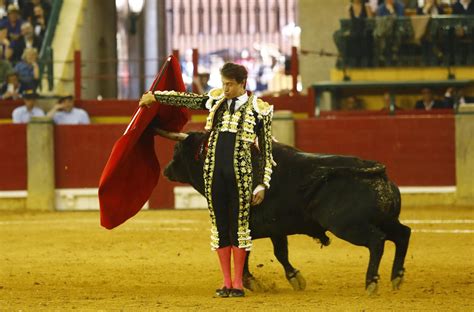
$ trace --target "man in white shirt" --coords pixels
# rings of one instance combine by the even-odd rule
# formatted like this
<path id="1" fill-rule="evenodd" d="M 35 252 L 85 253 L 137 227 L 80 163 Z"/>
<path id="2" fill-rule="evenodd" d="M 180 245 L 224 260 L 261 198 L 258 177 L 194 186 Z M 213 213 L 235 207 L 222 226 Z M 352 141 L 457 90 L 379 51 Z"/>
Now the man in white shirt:
<path id="1" fill-rule="evenodd" d="M 32 117 L 39 117 L 46 116 L 42 109 L 36 107 L 37 97 L 38 99 L 38 94 L 33 90 L 27 90 L 23 95 L 24 103 L 25 105 L 18 107 L 14 109 L 12 115 L 12 119 L 13 123 L 29 123 Z"/>
<path id="2" fill-rule="evenodd" d="M 74 102 L 72 94 L 71 95 L 61 97 L 56 105 L 49 111 L 47 115 L 53 119 L 54 123 L 59 125 L 64 124 L 71 125 L 86 124 L 90 124 L 90 119 L 86 111 L 82 109 L 74 107 Z"/>

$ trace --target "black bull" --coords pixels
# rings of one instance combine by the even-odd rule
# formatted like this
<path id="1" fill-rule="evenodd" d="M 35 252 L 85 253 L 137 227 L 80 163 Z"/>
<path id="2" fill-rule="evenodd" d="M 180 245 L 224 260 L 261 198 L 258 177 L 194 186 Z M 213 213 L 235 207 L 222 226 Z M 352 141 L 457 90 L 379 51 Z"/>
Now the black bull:
<path id="1" fill-rule="evenodd" d="M 391 277 L 393 289 L 398 289 L 402 281 L 404 272 L 404 262 L 411 232 L 410 228 L 400 223 L 398 219 L 400 211 L 400 194 L 397 186 L 388 179 L 385 173 L 385 167 L 379 163 L 353 157 L 304 153 L 294 148 L 274 142 L 273 155 L 277 166 L 273 168 L 271 187 L 266 193 L 264 201 L 258 206 L 252 207 L 250 217 L 251 234 L 253 239 L 270 238 L 274 247 L 274 254 L 285 270 L 286 276 L 294 289 L 305 289 L 305 279 L 288 261 L 288 250 L 287 235 L 298 234 L 305 234 L 318 240 L 324 245 L 329 245 L 329 239 L 324 232 L 329 231 L 336 236 L 353 244 L 367 247 L 371 253 L 366 276 L 366 288 L 369 293 L 377 291 L 378 271 L 386 240 L 394 241 L 396 248 Z M 173 158 L 164 171 L 165 176 L 171 180 L 190 184 L 200 193 L 204 195 L 202 146 L 206 136 L 202 133 L 189 133 L 186 139 L 176 144 Z M 253 289 L 258 288 L 259 284 L 250 273 L 247 262 L 244 269 L 244 283 L 247 288 Z M 259 152 L 254 148 L 253 153 Z"/>

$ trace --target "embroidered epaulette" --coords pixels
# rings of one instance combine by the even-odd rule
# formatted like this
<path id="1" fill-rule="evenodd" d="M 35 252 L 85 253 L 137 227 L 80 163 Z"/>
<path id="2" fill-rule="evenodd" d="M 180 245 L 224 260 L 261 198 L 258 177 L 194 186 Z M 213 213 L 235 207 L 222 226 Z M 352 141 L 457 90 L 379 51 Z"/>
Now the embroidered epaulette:
<path id="1" fill-rule="evenodd" d="M 207 96 L 191 93 L 172 91 L 154 91 L 154 95 L 156 100 L 164 104 L 180 106 L 185 106 L 185 107 L 197 109 L 201 108 L 201 103 L 208 98 Z"/>
<path id="2" fill-rule="evenodd" d="M 213 88 L 208 92 L 208 96 L 209 98 L 206 103 L 205 106 L 208 110 L 211 110 L 213 103 L 224 98 L 224 94 L 223 89 L 219 88 Z"/>
<path id="3" fill-rule="evenodd" d="M 255 97 L 253 101 L 253 107 L 254 109 L 257 113 L 265 116 L 273 112 L 273 106 L 259 98 L 257 98 Z"/>
<path id="4" fill-rule="evenodd" d="M 208 93 L 208 95 L 211 99 L 216 100 L 217 100 L 223 97 L 224 95 L 223 89 L 221 88 L 212 88 Z"/>

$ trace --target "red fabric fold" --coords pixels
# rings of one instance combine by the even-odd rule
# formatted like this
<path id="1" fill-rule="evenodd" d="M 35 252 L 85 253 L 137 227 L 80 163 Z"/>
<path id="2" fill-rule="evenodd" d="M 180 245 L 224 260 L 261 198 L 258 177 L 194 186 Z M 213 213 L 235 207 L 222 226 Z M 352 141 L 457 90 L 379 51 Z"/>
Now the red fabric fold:
<path id="1" fill-rule="evenodd" d="M 157 103 L 148 108 L 137 108 L 125 132 L 115 143 L 101 176 L 99 183 L 100 220 L 103 227 L 111 229 L 123 223 L 137 213 L 143 206 L 149 198 L 158 181 L 160 173 L 160 165 L 156 157 L 154 147 L 154 136 L 147 128 L 152 123 L 167 131 L 180 132 L 189 119 L 187 109 L 163 105 Z M 171 55 L 165 63 L 149 91 L 160 90 L 168 90 L 185 91 L 185 86 L 183 82 L 179 62 Z"/>

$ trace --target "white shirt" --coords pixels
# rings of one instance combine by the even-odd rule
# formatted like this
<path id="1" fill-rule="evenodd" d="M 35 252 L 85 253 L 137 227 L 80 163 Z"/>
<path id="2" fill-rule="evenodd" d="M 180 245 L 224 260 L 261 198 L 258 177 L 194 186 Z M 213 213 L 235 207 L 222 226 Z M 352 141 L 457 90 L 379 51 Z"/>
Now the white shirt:
<path id="1" fill-rule="evenodd" d="M 239 110 L 240 107 L 248 101 L 249 97 L 246 91 L 244 94 L 236 98 L 237 99 L 235 103 L 235 111 Z M 232 102 L 232 99 L 228 99 L 227 102 L 228 107 L 230 110 L 230 106 Z"/>
<path id="2" fill-rule="evenodd" d="M 13 123 L 26 123 L 30 122 L 32 116 L 33 117 L 40 117 L 45 116 L 45 114 L 42 109 L 35 107 L 34 106 L 30 112 L 25 105 L 18 107 L 12 112 L 12 117 Z"/>
<path id="3" fill-rule="evenodd" d="M 90 120 L 88 115 L 86 111 L 82 109 L 74 107 L 70 112 L 60 111 L 56 112 L 53 117 L 54 123 L 57 124 L 67 124 L 71 125 L 84 124 L 90 124 Z"/>

